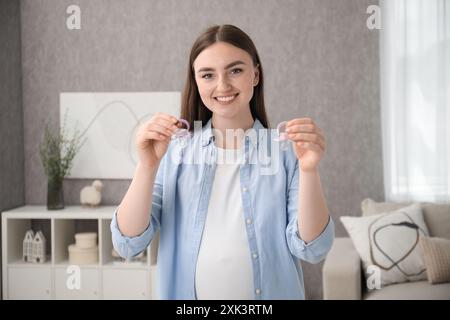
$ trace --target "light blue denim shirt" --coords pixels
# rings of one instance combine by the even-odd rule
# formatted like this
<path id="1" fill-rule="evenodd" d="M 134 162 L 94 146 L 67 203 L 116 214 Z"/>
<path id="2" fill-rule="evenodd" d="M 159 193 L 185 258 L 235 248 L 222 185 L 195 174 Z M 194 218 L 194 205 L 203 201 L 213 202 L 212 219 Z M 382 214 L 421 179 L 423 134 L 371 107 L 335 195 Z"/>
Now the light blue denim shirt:
<path id="1" fill-rule="evenodd" d="M 302 270 L 298 259 L 313 263 L 322 261 L 330 249 L 334 238 L 334 222 L 330 216 L 326 227 L 317 238 L 306 244 L 298 233 L 299 164 L 291 145 L 287 151 L 281 151 L 277 143 L 272 143 L 276 134 L 275 130 L 265 129 L 257 118 L 253 126 L 252 134 L 245 133 L 244 160 L 240 167 L 240 179 L 242 202 L 247 237 L 252 261 L 254 292 L 254 299 L 304 299 L 304 287 Z M 195 282 L 196 265 L 212 187 L 215 174 L 217 149 L 210 121 L 195 132 L 186 147 L 181 147 L 176 141 L 172 141 L 158 169 L 154 185 L 150 224 L 140 236 L 128 237 L 121 234 L 117 224 L 116 209 L 111 224 L 112 238 L 115 250 L 123 257 L 130 258 L 145 250 L 159 229 L 160 239 L 157 258 L 159 297 L 163 299 L 196 299 Z"/>

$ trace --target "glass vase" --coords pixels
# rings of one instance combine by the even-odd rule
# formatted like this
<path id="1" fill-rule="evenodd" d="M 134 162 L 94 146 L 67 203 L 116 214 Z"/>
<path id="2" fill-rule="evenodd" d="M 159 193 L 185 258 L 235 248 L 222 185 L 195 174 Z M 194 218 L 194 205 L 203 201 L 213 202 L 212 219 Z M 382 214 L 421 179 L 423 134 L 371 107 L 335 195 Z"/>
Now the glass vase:
<path id="1" fill-rule="evenodd" d="M 47 209 L 50 210 L 59 210 L 64 209 L 63 183 L 63 180 L 59 179 L 48 179 L 47 205 Z"/>

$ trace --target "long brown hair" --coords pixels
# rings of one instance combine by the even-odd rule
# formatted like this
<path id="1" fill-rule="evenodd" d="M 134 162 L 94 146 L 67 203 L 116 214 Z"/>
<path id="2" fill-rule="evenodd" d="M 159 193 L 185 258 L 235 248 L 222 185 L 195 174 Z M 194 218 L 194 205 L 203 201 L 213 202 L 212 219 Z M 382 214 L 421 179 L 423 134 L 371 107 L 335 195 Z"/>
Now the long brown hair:
<path id="1" fill-rule="evenodd" d="M 194 127 L 194 121 L 202 120 L 202 127 L 212 117 L 212 113 L 203 103 L 199 94 L 194 72 L 193 64 L 198 55 L 206 48 L 217 42 L 226 42 L 247 52 L 252 58 L 254 66 L 259 66 L 259 82 L 254 88 L 254 92 L 250 102 L 250 108 L 253 119 L 258 119 L 265 128 L 269 128 L 269 124 L 267 118 L 265 109 L 263 85 L 264 83 L 263 70 L 260 59 L 255 46 L 253 42 L 247 34 L 235 26 L 231 25 L 215 25 L 207 29 L 197 38 L 192 47 L 190 54 L 186 80 L 182 95 L 181 108 L 181 118 L 187 120 L 190 124 L 191 131 Z"/>

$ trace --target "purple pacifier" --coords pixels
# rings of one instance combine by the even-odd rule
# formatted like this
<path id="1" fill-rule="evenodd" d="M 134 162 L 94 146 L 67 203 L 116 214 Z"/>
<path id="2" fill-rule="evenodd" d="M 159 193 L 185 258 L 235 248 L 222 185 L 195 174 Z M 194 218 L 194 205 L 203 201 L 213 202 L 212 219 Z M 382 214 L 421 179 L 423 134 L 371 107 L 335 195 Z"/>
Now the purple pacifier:
<path id="1" fill-rule="evenodd" d="M 175 139 L 177 139 L 181 147 L 185 147 L 187 143 L 187 140 L 190 138 L 191 134 L 189 131 L 190 127 L 190 125 L 188 121 L 184 119 L 179 119 L 179 122 L 183 123 L 186 127 L 187 128 L 179 128 L 172 136 L 172 140 Z"/>
<path id="2" fill-rule="evenodd" d="M 289 146 L 289 141 L 288 134 L 285 132 L 286 128 L 286 121 L 282 121 L 284 122 L 280 122 L 277 127 L 277 137 L 273 140 L 280 142 L 280 149 L 283 150 L 287 150 Z"/>

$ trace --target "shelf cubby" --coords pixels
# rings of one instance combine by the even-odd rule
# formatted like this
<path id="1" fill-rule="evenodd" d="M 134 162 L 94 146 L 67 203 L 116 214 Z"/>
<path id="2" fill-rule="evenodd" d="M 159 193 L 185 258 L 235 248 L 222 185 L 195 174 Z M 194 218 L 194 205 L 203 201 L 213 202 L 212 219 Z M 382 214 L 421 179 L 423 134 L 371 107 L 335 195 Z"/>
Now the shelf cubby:
<path id="1" fill-rule="evenodd" d="M 53 222 L 54 224 L 54 246 L 55 250 L 54 259 L 54 263 L 57 265 L 69 265 L 69 252 L 68 247 L 71 245 L 76 243 L 75 238 L 75 234 L 82 232 L 95 232 L 97 235 L 97 245 L 99 245 L 99 230 L 98 219 L 93 218 L 91 219 L 71 219 L 55 218 Z M 100 264 L 100 259 L 98 256 L 98 261 L 96 264 L 86 265 L 79 265 L 82 267 L 87 266 L 91 266 Z"/>
<path id="2" fill-rule="evenodd" d="M 42 265 L 51 264 L 52 257 L 51 238 L 51 219 L 8 219 L 6 228 L 9 232 L 7 234 L 7 258 L 11 264 L 20 265 L 33 265 L 31 264 Z M 25 235 L 28 230 L 32 230 L 35 232 L 42 231 L 46 240 L 46 263 L 39 263 L 25 262 L 23 259 L 23 242 Z"/>

